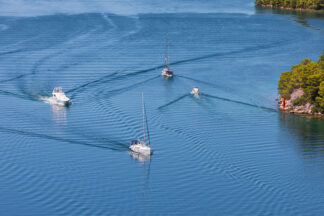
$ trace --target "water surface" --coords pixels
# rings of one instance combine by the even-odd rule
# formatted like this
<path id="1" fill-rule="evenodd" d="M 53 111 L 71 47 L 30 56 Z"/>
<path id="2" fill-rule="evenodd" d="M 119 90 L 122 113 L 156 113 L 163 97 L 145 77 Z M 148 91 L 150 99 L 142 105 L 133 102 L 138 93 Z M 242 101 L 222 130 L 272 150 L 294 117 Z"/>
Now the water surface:
<path id="1" fill-rule="evenodd" d="M 254 8 L 250 1 L 226 1 L 202 3 L 198 1 L 138 1 L 112 1 L 108 3 L 88 1 L 0 1 L 0 192 L 1 213 L 5 215 L 253 215 L 324 215 L 324 121 L 283 114 L 276 109 L 277 84 L 280 74 L 307 57 L 317 60 L 322 51 L 324 42 L 324 24 L 322 15 L 288 13 Z M 132 154 L 128 148 L 130 140 L 142 136 L 141 95 L 144 91 L 151 138 L 154 155 L 149 159 Z M 55 86 L 62 86 L 74 103 L 68 108 L 51 105 L 44 102 Z M 169 59 L 176 76 L 171 80 L 165 80 L 160 75 L 163 66 L 166 32 L 169 36 Z M 194 86 L 198 86 L 202 94 L 198 99 L 188 94 Z"/>

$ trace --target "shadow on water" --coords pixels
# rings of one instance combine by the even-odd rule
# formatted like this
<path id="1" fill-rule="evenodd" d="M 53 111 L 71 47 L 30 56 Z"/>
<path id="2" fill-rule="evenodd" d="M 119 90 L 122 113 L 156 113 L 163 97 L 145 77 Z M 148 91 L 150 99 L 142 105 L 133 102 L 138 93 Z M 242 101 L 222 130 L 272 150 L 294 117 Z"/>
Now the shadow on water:
<path id="1" fill-rule="evenodd" d="M 324 19 L 324 12 L 322 11 L 317 11 L 313 10 L 307 11 L 297 11 L 289 10 L 275 9 L 259 7 L 256 7 L 256 11 L 255 9 L 256 14 L 271 14 L 286 15 L 290 15 L 294 16 L 286 19 L 297 23 L 300 24 L 305 27 L 316 31 L 324 32 L 324 30 L 322 29 L 320 29 L 310 25 L 307 21 L 307 19 Z"/>
<path id="2" fill-rule="evenodd" d="M 114 149 L 114 147 L 102 145 L 90 144 L 86 142 L 69 139 L 42 134 L 14 129 L 7 128 L 3 127 L 0 126 L 0 130 L 5 132 L 22 135 L 25 136 L 34 137 L 52 140 L 63 142 L 65 142 L 73 144 L 77 144 L 86 146 L 99 148 L 104 149 L 114 150 L 119 151 L 127 151 L 128 149 L 128 147 L 124 144 L 104 138 L 104 140 L 100 140 L 103 142 L 112 144 L 116 146 Z"/>
<path id="3" fill-rule="evenodd" d="M 0 94 L 13 97 L 26 100 L 34 100 L 32 99 L 34 98 L 30 97 L 23 95 L 18 94 L 3 90 L 0 90 Z"/>
<path id="4" fill-rule="evenodd" d="M 286 43 L 286 41 L 276 41 L 278 42 L 263 45 L 259 45 L 245 48 L 238 50 L 227 52 L 221 52 L 213 53 L 201 56 L 182 60 L 176 61 L 169 63 L 170 66 L 180 65 L 181 64 L 196 61 L 202 60 L 210 58 L 223 56 L 236 54 L 256 51 L 264 49 L 276 47 L 281 45 L 282 44 Z M 126 78 L 128 78 L 143 74 L 154 71 L 158 69 L 161 69 L 165 67 L 164 63 L 163 65 L 160 65 L 153 67 L 136 71 L 126 74 L 122 74 L 118 76 L 117 75 L 118 72 L 100 77 L 100 78 L 91 81 L 69 90 L 65 93 L 70 93 L 81 89 L 89 87 L 93 87 L 92 84 L 98 84 L 98 83 L 102 84 L 116 80 L 120 80 Z M 182 78 L 186 78 L 188 77 L 182 76 Z M 105 79 L 108 78 L 109 76 L 109 79 Z"/>
<path id="5" fill-rule="evenodd" d="M 158 65 L 158 66 L 140 70 L 130 73 L 117 75 L 122 72 L 115 72 L 111 74 L 103 76 L 98 79 L 91 81 L 69 90 L 65 93 L 74 93 L 72 96 L 72 100 L 81 90 L 85 90 L 91 87 L 97 86 L 97 84 L 102 84 L 116 80 L 124 79 L 154 71 L 160 69 L 164 67 L 164 65 Z M 186 59 L 170 63 L 170 65 L 176 65 L 184 63 L 206 59 L 215 57 L 220 56 L 230 55 L 238 53 L 250 52 L 268 48 L 271 48 L 276 46 L 280 46 L 283 41 L 279 42 L 273 43 L 268 44 L 249 47 L 234 51 L 219 53 L 219 52 L 201 56 L 193 58 Z M 24 83 L 20 83 L 20 89 L 23 95 L 13 93 L 6 91 L 0 90 L 0 94 L 4 94 L 9 96 L 13 96 L 22 99 L 33 100 L 37 101 L 40 95 L 30 93 L 25 87 Z M 111 91 L 110 94 L 115 94 L 126 91 L 132 88 L 137 85 L 133 85 Z M 213 84 L 193 79 L 182 75 L 178 77 L 189 79 L 191 79 L 194 81 L 204 82 L 204 83 L 212 86 L 217 88 L 221 88 L 221 86 L 217 86 Z M 180 100 L 186 96 L 183 96 L 173 101 L 158 108 L 161 109 L 174 103 Z M 35 74 L 39 67 L 35 65 L 31 73 Z M 139 83 L 147 82 L 160 76 L 156 76 L 152 78 Z M 230 101 L 230 99 L 223 98 L 217 97 L 213 98 L 220 99 Z M 40 59 L 40 63 L 45 60 Z M 263 107 L 258 107 L 261 108 L 270 109 Z M 23 78 L 23 75 L 19 76 Z M 251 105 L 255 107 L 259 106 Z M 233 102 L 239 102 L 237 101 L 232 101 Z M 245 104 L 248 105 L 252 104 Z"/>
<path id="6" fill-rule="evenodd" d="M 314 18 L 324 19 L 324 12 L 322 11 L 311 10 L 309 11 L 299 11 L 289 10 L 275 9 L 260 7 L 255 7 L 255 13 L 258 14 L 270 14 L 289 15 L 293 15 L 299 18 L 307 19 Z"/>
<path id="7" fill-rule="evenodd" d="M 98 85 L 96 84 L 102 84 L 116 80 L 120 80 L 126 78 L 128 78 L 143 74 L 154 71 L 158 69 L 162 69 L 165 65 L 159 65 L 157 66 L 146 69 L 139 70 L 131 73 L 118 75 L 119 72 L 115 72 L 111 74 L 103 76 L 98 79 L 93 80 L 76 87 L 65 92 L 68 93 L 72 93 L 76 91 L 86 90 L 89 87 L 93 87 Z M 178 61 L 172 62 L 168 65 L 179 65 L 184 63 L 202 60 L 215 57 L 223 56 L 255 51 L 274 47 L 279 46 L 283 43 L 287 43 L 284 41 L 277 42 L 264 45 L 260 45 L 244 48 L 239 50 L 222 53 L 217 52 L 193 58 L 186 59 Z M 20 95 L 6 91 L 0 90 L 0 94 L 4 94 L 10 96 L 18 97 L 23 99 L 36 100 L 39 95 L 32 94 L 25 89 L 24 83 L 20 83 L 19 88 L 24 95 Z M 3 82 L 18 80 L 28 75 L 34 75 L 38 70 L 40 64 L 48 58 L 52 56 L 47 56 L 37 62 L 30 73 L 26 74 L 23 74 L 13 78 L 5 80 L 0 80 L 0 83 Z M 77 93 L 73 93 L 73 97 L 75 97 Z M 189 77 L 181 76 L 180 77 L 189 79 L 187 78 Z"/>
<path id="8" fill-rule="evenodd" d="M 159 75 L 152 77 L 143 81 L 137 82 L 138 83 L 134 83 L 125 87 L 120 88 L 111 90 L 107 92 L 104 93 L 100 92 L 96 92 L 101 95 L 99 96 L 101 97 L 97 97 L 96 100 L 99 98 L 104 97 L 108 98 L 109 97 L 115 96 L 119 94 L 123 93 L 136 88 L 141 86 L 141 85 L 145 83 L 156 79 L 160 77 L 160 75 Z M 76 95 L 77 94 L 72 94 L 71 98 L 73 99 Z"/>
<path id="9" fill-rule="evenodd" d="M 298 138 L 299 147 L 300 151 L 307 155 L 316 155 L 320 152 L 323 157 L 324 155 L 324 119 L 307 116 L 300 116 L 292 114 L 282 113 L 278 115 L 280 119 L 280 123 L 282 128 L 287 128 L 289 132 L 293 135 Z"/>
<path id="10" fill-rule="evenodd" d="M 141 180 L 142 184 L 138 189 L 138 193 L 136 201 L 137 207 L 138 208 L 140 209 L 141 208 L 149 201 L 148 197 L 150 189 L 149 182 L 150 178 L 151 164 L 151 157 L 149 156 L 145 156 L 134 152 L 130 152 L 129 154 L 135 161 L 140 162 L 143 166 L 143 177 L 142 175 L 143 180 Z"/>
<path id="11" fill-rule="evenodd" d="M 43 94 L 31 94 L 26 92 L 25 91 L 23 95 L 7 91 L 3 90 L 0 90 L 0 94 L 3 95 L 13 97 L 20 99 L 31 101 L 41 101 L 40 98 L 44 96 L 47 97 L 48 95 L 41 93 Z"/>
<path id="12" fill-rule="evenodd" d="M 234 100 L 227 98 L 225 98 L 221 97 L 208 94 L 204 93 L 201 93 L 201 95 L 211 98 L 212 98 L 225 101 L 229 102 L 243 105 L 252 107 L 262 109 L 266 111 L 273 112 L 277 112 L 277 110 L 276 109 L 262 106 L 260 106 L 253 104 L 241 101 Z"/>
<path id="13" fill-rule="evenodd" d="M 120 94 L 124 92 L 128 91 L 137 87 L 139 87 L 143 84 L 151 81 L 156 79 L 160 77 L 160 75 L 158 75 L 153 77 L 152 77 L 148 79 L 141 81 L 125 87 L 117 89 L 112 90 L 108 92 L 108 95 L 113 96 L 117 94 Z"/>
<path id="14" fill-rule="evenodd" d="M 5 55 L 17 53 L 22 52 L 27 50 L 25 49 L 21 49 L 23 48 L 19 49 L 3 52 L 0 52 L 0 56 Z"/>
<path id="15" fill-rule="evenodd" d="M 116 80 L 120 80 L 126 78 L 127 78 L 145 73 L 156 70 L 157 67 L 153 68 L 151 68 L 137 71 L 129 74 L 125 74 L 117 76 L 118 72 L 116 72 L 112 74 L 106 75 L 97 79 L 86 83 L 74 88 L 67 91 L 65 92 L 68 93 L 72 93 L 76 91 L 82 92 L 80 90 L 84 89 L 84 90 L 88 87 L 93 87 L 98 85 L 99 84 L 103 84 L 111 82 Z M 75 97 L 77 94 L 78 93 L 74 93 L 72 97 Z M 158 66 L 162 68 L 164 66 Z M 109 79 L 105 79 L 108 77 L 109 77 Z M 156 78 L 155 76 L 154 78 Z"/>
<path id="16" fill-rule="evenodd" d="M 289 20 L 290 20 L 302 25 L 303 26 L 310 29 L 317 31 L 324 32 L 324 31 L 318 28 L 316 28 L 310 25 L 304 18 L 297 19 L 291 18 L 286 19 Z"/>
<path id="17" fill-rule="evenodd" d="M 220 89 L 228 91 L 234 91 L 232 90 L 227 87 L 219 85 L 205 81 L 204 81 L 197 79 L 189 77 L 182 75 L 176 75 L 176 77 L 178 77 L 186 79 L 197 82 L 197 83 L 201 83 L 211 87 Z"/>
<path id="18" fill-rule="evenodd" d="M 67 91 L 65 92 L 68 93 L 72 93 L 76 91 L 80 91 L 85 88 L 89 86 L 90 85 L 94 85 L 94 86 L 98 84 L 98 83 L 102 83 L 107 82 L 114 79 L 114 77 L 119 73 L 117 72 L 113 72 L 115 73 L 109 74 L 104 76 L 99 79 L 88 82 L 83 84 L 79 86 L 74 88 Z M 111 78 L 108 80 L 106 80 L 106 78 Z"/>
<path id="19" fill-rule="evenodd" d="M 277 110 L 276 109 L 262 106 L 260 106 L 253 104 L 241 101 L 234 100 L 227 98 L 225 98 L 208 94 L 204 93 L 200 93 L 200 97 L 205 97 L 209 98 L 216 99 L 229 102 L 243 105 L 252 107 L 257 108 L 270 112 L 277 112 Z M 189 93 L 181 96 L 163 105 L 158 107 L 159 110 L 163 109 L 191 95 Z"/>
<path id="20" fill-rule="evenodd" d="M 171 101 L 164 105 L 158 107 L 159 111 L 160 110 L 169 106 L 185 98 L 189 96 L 189 94 L 185 94 Z"/>

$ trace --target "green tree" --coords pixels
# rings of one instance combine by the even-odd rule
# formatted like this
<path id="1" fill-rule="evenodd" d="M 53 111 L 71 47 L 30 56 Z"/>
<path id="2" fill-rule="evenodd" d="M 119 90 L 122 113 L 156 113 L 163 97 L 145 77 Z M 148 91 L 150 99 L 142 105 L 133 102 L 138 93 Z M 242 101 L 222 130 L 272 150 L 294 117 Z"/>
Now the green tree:
<path id="1" fill-rule="evenodd" d="M 316 106 L 317 104 L 315 111 L 317 111 L 323 113 L 324 113 L 324 81 L 322 81 L 319 87 L 318 96 L 316 98 L 316 104 L 317 102 Z"/>
<path id="2" fill-rule="evenodd" d="M 278 90 L 280 95 L 284 98 L 289 100 L 294 89 L 302 88 L 304 93 L 305 94 L 294 101 L 294 105 L 301 105 L 309 103 L 314 105 L 314 111 L 324 113 L 324 49 L 323 53 L 317 62 L 313 62 L 308 58 L 304 59 L 300 64 L 292 66 L 290 71 L 285 72 L 281 74 L 280 79 L 278 83 Z"/>
<path id="3" fill-rule="evenodd" d="M 255 3 L 255 5 L 271 5 L 271 6 L 276 8 L 285 7 L 289 7 L 295 9 L 299 8 L 304 9 L 311 9 L 320 10 L 324 9 L 324 0 L 256 0 Z"/>

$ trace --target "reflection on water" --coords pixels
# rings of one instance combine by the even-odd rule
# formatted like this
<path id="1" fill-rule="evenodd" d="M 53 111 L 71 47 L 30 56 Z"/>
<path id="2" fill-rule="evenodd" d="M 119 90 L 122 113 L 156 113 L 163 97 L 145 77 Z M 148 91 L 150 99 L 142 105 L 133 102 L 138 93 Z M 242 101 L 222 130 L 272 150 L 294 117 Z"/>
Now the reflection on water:
<path id="1" fill-rule="evenodd" d="M 284 10 L 278 9 L 273 9 L 258 7 L 256 7 L 256 14 L 273 14 L 288 15 L 292 15 L 291 17 L 287 18 L 287 19 L 302 25 L 303 26 L 310 29 L 317 31 L 323 32 L 324 30 L 313 26 L 308 23 L 307 19 L 324 19 L 324 12 L 318 11 L 313 12 L 301 11 Z"/>
<path id="2" fill-rule="evenodd" d="M 307 19 L 316 18 L 324 18 L 324 12 L 320 11 L 314 11 L 310 12 L 306 11 L 297 11 L 289 10 L 273 9 L 260 7 L 256 7 L 255 9 L 255 13 L 258 14 L 270 14 L 289 15 L 293 15 L 299 18 Z"/>
<path id="3" fill-rule="evenodd" d="M 145 155 L 141 154 L 131 151 L 129 153 L 132 158 L 140 162 L 150 162 L 151 160 L 151 156 L 149 155 Z"/>
<path id="4" fill-rule="evenodd" d="M 322 152 L 324 155 L 324 144 L 323 140 L 324 136 L 324 125 L 322 119 L 317 119 L 313 117 L 293 115 L 291 114 L 282 113 L 280 116 L 281 128 L 287 128 L 292 135 L 298 139 L 298 143 L 301 151 L 305 154 L 310 155 L 314 155 Z"/>
<path id="5" fill-rule="evenodd" d="M 137 209 L 141 209 L 141 211 L 144 211 L 144 215 L 150 215 L 148 211 L 147 210 L 147 205 L 150 201 L 150 183 L 149 185 L 150 175 L 151 164 L 150 155 L 146 156 L 133 152 L 129 152 L 132 157 L 132 158 L 138 161 L 142 162 L 143 167 L 141 168 L 142 170 L 140 175 L 139 173 L 139 180 L 140 182 L 137 189 L 136 196 L 136 205 Z"/>
<path id="6" fill-rule="evenodd" d="M 55 122 L 56 123 L 60 125 L 66 125 L 67 121 L 67 111 L 68 107 L 64 106 L 57 105 L 55 104 L 51 104 L 52 111 L 53 115 L 53 119 Z"/>
<path id="7" fill-rule="evenodd" d="M 200 99 L 200 95 L 198 94 L 192 94 L 192 97 L 195 99 Z"/>

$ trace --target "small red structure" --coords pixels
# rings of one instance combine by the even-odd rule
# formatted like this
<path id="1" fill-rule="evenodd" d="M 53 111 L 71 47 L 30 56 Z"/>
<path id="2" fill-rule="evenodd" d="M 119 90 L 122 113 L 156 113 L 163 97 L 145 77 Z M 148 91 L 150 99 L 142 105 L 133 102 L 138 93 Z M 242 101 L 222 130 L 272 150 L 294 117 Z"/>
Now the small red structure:
<path id="1" fill-rule="evenodd" d="M 283 100 L 282 105 L 283 109 L 285 109 L 286 103 L 284 97 Z"/>

